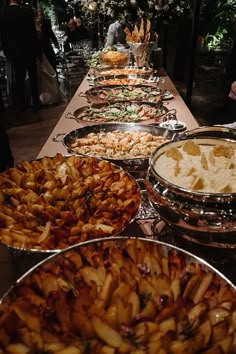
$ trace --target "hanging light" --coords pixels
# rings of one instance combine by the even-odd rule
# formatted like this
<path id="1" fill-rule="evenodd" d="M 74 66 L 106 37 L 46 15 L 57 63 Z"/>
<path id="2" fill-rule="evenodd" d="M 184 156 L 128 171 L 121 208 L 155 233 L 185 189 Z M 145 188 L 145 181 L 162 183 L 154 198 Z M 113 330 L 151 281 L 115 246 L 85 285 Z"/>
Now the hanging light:
<path id="1" fill-rule="evenodd" d="M 94 1 L 90 1 L 87 6 L 88 10 L 92 11 L 96 11 L 97 7 L 97 3 Z"/>

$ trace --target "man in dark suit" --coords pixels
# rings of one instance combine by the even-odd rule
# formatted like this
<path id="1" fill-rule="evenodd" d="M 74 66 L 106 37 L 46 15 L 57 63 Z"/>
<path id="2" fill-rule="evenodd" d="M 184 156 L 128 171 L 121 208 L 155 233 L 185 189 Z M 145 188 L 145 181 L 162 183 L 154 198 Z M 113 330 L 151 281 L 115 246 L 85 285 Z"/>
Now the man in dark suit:
<path id="1" fill-rule="evenodd" d="M 14 101 L 18 110 L 24 110 L 26 106 L 25 97 L 25 83 L 26 73 L 28 73 L 31 89 L 31 93 L 33 104 L 36 109 L 39 107 L 39 98 L 37 76 L 36 57 L 38 53 L 37 35 L 34 23 L 33 12 L 26 8 L 20 7 L 19 0 L 10 0 L 10 4 L 2 9 L 0 20 L 0 28 L 2 40 L 2 47 L 8 61 L 13 67 L 15 79 L 14 86 Z"/>

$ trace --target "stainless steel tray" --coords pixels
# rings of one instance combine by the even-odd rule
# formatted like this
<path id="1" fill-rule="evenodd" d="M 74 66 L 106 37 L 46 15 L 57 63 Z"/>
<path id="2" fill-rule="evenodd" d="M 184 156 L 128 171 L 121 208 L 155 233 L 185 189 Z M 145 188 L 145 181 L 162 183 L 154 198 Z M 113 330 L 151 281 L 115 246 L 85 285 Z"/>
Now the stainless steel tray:
<path id="1" fill-rule="evenodd" d="M 153 74 L 153 69 L 151 68 L 140 68 L 136 66 L 121 66 L 117 67 L 107 66 L 107 67 L 92 69 L 94 70 L 90 70 L 92 75 L 96 76 L 94 77 L 113 75 L 111 76 L 122 75 L 141 75 L 144 77 L 150 77 L 151 74 Z"/>
<path id="2" fill-rule="evenodd" d="M 91 343 L 95 342 L 108 347 L 111 339 L 110 333 L 120 333 L 125 344 L 131 344 L 134 349 L 137 343 L 129 333 L 135 333 L 136 329 L 146 327 L 146 311 L 144 316 L 142 310 L 141 300 L 147 304 L 150 298 L 154 316 L 149 315 L 148 320 L 160 335 L 166 339 L 166 332 L 159 331 L 159 324 L 164 330 L 171 328 L 171 333 L 176 332 L 174 336 L 168 337 L 167 343 L 174 341 L 180 345 L 189 339 L 192 346 L 196 343 L 199 349 L 199 332 L 202 338 L 201 343 L 207 351 L 221 346 L 217 344 L 223 337 L 211 336 L 211 333 L 224 333 L 224 338 L 232 339 L 223 353 L 232 354 L 233 340 L 235 333 L 233 322 L 235 315 L 235 286 L 221 273 L 205 261 L 189 252 L 165 243 L 149 239 L 133 237 L 129 238 L 121 237 L 89 241 L 63 251 L 32 268 L 9 289 L 0 301 L 1 311 L 3 318 L 1 330 L 6 332 L 2 346 L 5 353 L 6 347 L 14 342 L 15 337 L 20 344 L 23 338 L 28 338 L 28 344 L 29 350 L 40 352 L 46 351 L 51 342 L 60 344 L 60 350 L 67 351 L 86 344 L 87 352 L 92 353 Z M 124 325 L 123 321 L 118 322 L 118 328 L 107 324 L 106 310 L 112 306 L 116 309 L 119 303 L 125 313 L 126 307 L 122 304 L 131 303 L 131 293 L 141 306 L 135 307 L 135 315 L 129 315 L 129 326 Z M 103 336 L 97 334 L 97 330 L 92 332 L 87 330 L 94 316 L 101 319 L 102 329 L 99 333 L 104 333 L 103 328 L 108 329 Z M 153 333 L 148 336 L 142 336 L 140 344 L 145 353 L 149 345 L 149 338 Z M 35 323 L 39 329 L 36 336 L 42 340 L 34 341 L 26 334 L 31 333 Z M 183 342 L 183 331 L 178 336 L 178 331 L 186 322 L 186 338 Z M 31 326 L 26 326 L 24 322 L 28 323 L 30 316 L 34 316 L 34 321 L 30 321 Z M 117 296 L 117 290 L 122 287 L 122 296 Z M 20 321 L 12 321 L 13 315 L 17 320 L 20 315 Z M 81 336 L 81 328 L 85 328 L 85 332 Z M 156 313 L 160 314 L 157 325 Z M 19 330 L 23 323 L 25 331 Z M 104 282 L 99 281 L 98 274 Z M 88 315 L 81 317 L 81 313 Z"/>
<path id="3" fill-rule="evenodd" d="M 159 87 L 151 85 L 126 85 L 128 86 L 113 85 L 103 86 L 96 86 L 87 90 L 86 92 L 78 94 L 79 96 L 86 97 L 88 102 L 92 103 L 99 102 L 121 102 L 133 100 L 143 102 L 158 103 L 161 101 L 172 99 L 174 97 L 169 90 L 163 90 Z M 137 94 L 132 97 L 132 91 L 134 92 L 138 89 L 140 90 L 140 94 L 138 96 Z M 101 97 L 102 92 L 106 94 L 106 97 Z M 111 93 L 111 89 L 113 92 L 112 96 L 108 94 Z M 123 94 L 123 96 L 120 95 Z"/>
<path id="4" fill-rule="evenodd" d="M 221 193 L 205 192 L 190 190 L 184 187 L 180 187 L 161 177 L 155 169 L 155 162 L 158 157 L 162 155 L 171 147 L 180 145 L 189 137 L 184 137 L 183 133 L 180 137 L 180 141 L 173 143 L 166 143 L 155 150 L 150 159 L 150 168 L 147 175 L 146 184 L 149 196 L 157 210 L 165 221 L 183 233 L 190 235 L 195 242 L 207 245 L 213 247 L 236 248 L 236 193 L 224 192 Z M 200 137 L 193 137 L 193 139 L 199 139 L 200 143 L 212 145 L 216 141 L 221 144 L 228 144 L 227 139 L 210 137 Z M 232 139 L 231 144 L 236 144 Z M 191 141 L 191 135 L 189 138 Z"/>
<path id="5" fill-rule="evenodd" d="M 65 116 L 65 118 L 70 119 L 75 119 L 79 124 L 83 121 L 99 124 L 98 123 L 118 122 L 122 123 L 126 122 L 136 122 L 136 123 L 153 119 L 158 121 L 161 117 L 169 112 L 168 108 L 166 107 L 160 101 L 157 105 L 156 103 L 133 101 L 125 102 L 113 102 L 93 103 L 89 105 L 81 107 L 77 109 L 73 112 L 68 112 Z M 133 104 L 137 106 L 137 111 L 145 107 L 149 107 L 154 109 L 153 115 L 144 117 L 143 118 L 140 114 L 140 118 L 135 117 L 127 115 L 127 107 Z M 123 115 L 117 116 L 111 112 L 115 110 L 125 111 Z M 106 118 L 101 114 L 105 112 L 111 113 Z M 94 116 L 91 115 L 94 114 Z"/>
<path id="6" fill-rule="evenodd" d="M 83 241 L 88 237 L 92 239 L 107 236 L 107 233 L 116 235 L 122 232 L 128 225 L 134 221 L 140 207 L 141 199 L 141 192 L 140 187 L 134 177 L 112 162 L 104 161 L 105 165 L 101 163 L 101 159 L 76 156 L 64 156 L 58 154 L 52 157 L 46 157 L 30 162 L 26 161 L 11 169 L 1 174 L 1 185 L 3 190 L 1 203 L 7 210 L 1 209 L 2 220 L 9 218 L 9 213 L 16 214 L 15 218 L 7 223 L 1 222 L 1 234 L 0 245 L 4 245 L 10 250 L 13 257 L 24 254 L 35 255 L 35 259 L 57 252 L 73 244 L 77 244 Z M 15 197 L 15 204 L 10 201 L 12 194 L 7 184 L 11 177 L 14 188 L 21 190 L 24 196 L 33 196 L 37 198 L 37 202 L 28 199 L 24 218 L 22 218 L 22 210 L 18 207 L 25 206 L 23 199 Z M 122 180 L 129 184 L 133 195 L 127 195 L 130 191 L 126 186 L 118 194 L 116 183 Z M 105 212 L 105 205 L 109 212 L 114 212 L 114 218 L 103 219 L 99 215 Z M 131 205 L 125 205 L 121 207 L 117 204 L 120 197 L 124 202 L 127 197 L 132 201 Z M 108 190 L 113 193 L 115 199 L 111 205 L 109 197 L 106 193 L 102 197 L 101 193 Z M 93 218 L 93 225 L 98 225 L 98 228 L 94 227 L 90 228 L 89 233 L 84 226 L 90 223 Z M 94 171 L 102 173 L 102 178 L 93 181 Z M 93 202 L 101 197 L 104 207 L 100 211 L 100 203 Z M 32 179 L 29 185 L 26 183 L 30 175 Z M 106 226 L 112 224 L 112 228 L 108 232 Z M 111 179 L 111 175 L 118 175 L 116 180 Z M 71 230 L 81 222 L 81 227 Z M 99 228 L 100 224 L 104 224 L 106 229 Z M 27 179 L 22 183 L 22 176 Z M 96 184 L 98 189 L 94 190 Z M 33 224 L 29 222 L 33 219 Z M 9 193 L 9 202 L 7 199 Z M 54 189 L 51 189 L 52 184 Z"/>
<path id="7" fill-rule="evenodd" d="M 90 84 L 97 85 L 110 85 L 108 84 L 117 85 L 129 85 L 131 84 L 136 85 L 140 84 L 144 85 L 148 85 L 152 84 L 155 85 L 160 84 L 165 82 L 165 80 L 157 76 L 153 76 L 151 75 L 148 77 L 144 77 L 144 76 L 140 74 L 133 75 L 129 74 L 131 75 L 106 75 L 94 78 L 93 81 L 90 77 Z M 123 83 L 121 82 L 125 80 L 128 83 Z"/>
<path id="8" fill-rule="evenodd" d="M 131 132 L 146 132 L 151 134 L 155 136 L 162 136 L 168 139 L 172 140 L 178 137 L 177 133 L 169 131 L 168 129 L 162 128 L 157 125 L 146 124 L 128 123 L 108 123 L 104 124 L 98 124 L 81 128 L 79 128 L 68 133 L 57 134 L 53 139 L 56 142 L 62 142 L 65 147 L 69 153 L 75 153 L 71 147 L 71 145 L 75 139 L 79 139 L 84 137 L 91 133 L 112 132 L 116 130 L 126 131 Z M 136 158 L 128 159 L 130 158 L 116 159 L 106 159 L 117 164 L 120 166 L 129 170 L 132 169 L 136 170 L 145 171 L 148 167 L 148 161 L 149 157 L 144 158 Z M 100 158 L 104 158 L 101 153 L 101 156 L 95 156 Z M 89 156 L 88 154 L 83 156 Z M 93 155 L 90 156 L 94 157 Z"/>

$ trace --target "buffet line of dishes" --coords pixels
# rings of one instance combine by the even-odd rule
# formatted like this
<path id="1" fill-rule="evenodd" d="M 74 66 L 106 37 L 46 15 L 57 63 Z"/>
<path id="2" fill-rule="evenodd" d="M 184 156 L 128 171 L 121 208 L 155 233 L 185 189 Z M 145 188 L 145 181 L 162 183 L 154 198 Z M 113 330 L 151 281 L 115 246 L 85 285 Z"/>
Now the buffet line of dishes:
<path id="1" fill-rule="evenodd" d="M 93 123 L 64 134 L 62 139 L 54 138 L 66 147 L 69 156 L 58 155 L 33 161 L 25 161 L 0 175 L 0 242 L 10 249 L 20 252 L 48 254 L 48 258 L 30 270 L 10 288 L 0 301 L 0 353 L 13 354 L 32 354 L 36 353 L 59 354 L 75 354 L 90 353 L 113 354 L 129 353 L 150 354 L 198 353 L 215 354 L 236 353 L 236 302 L 235 285 L 207 263 L 192 254 L 171 245 L 147 238 L 118 236 L 137 216 L 142 206 L 142 192 L 133 172 L 145 174 L 143 181 L 152 206 L 160 215 L 163 220 L 180 230 L 194 231 L 195 242 L 210 243 L 219 247 L 230 244 L 235 247 L 236 152 L 234 131 L 224 128 L 200 129 L 179 134 L 184 128 L 171 113 L 170 118 L 177 122 L 167 128 L 160 127 L 160 123 L 168 120 L 168 109 L 164 102 L 169 99 L 175 99 L 172 93 L 161 89 L 161 80 L 153 78 L 150 70 L 137 68 L 114 68 L 103 67 L 92 72 L 94 87 L 82 94 L 88 98 L 88 105 L 71 113 L 67 118 L 73 118 L 79 123 L 84 122 Z M 140 79 L 149 81 L 140 85 Z"/>

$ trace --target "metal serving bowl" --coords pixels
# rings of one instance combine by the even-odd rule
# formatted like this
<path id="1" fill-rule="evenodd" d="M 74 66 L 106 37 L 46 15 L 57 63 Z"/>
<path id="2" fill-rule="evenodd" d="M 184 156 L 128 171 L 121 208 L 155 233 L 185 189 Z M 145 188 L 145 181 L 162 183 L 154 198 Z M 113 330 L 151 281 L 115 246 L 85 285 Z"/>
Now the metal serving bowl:
<path id="1" fill-rule="evenodd" d="M 156 161 L 171 148 L 176 147 L 180 147 L 187 141 L 196 141 L 204 145 L 219 144 L 225 146 L 231 145 L 236 148 L 236 141 L 222 138 L 222 130 L 220 133 L 221 138 L 209 137 L 205 136 L 205 127 L 204 130 L 194 131 L 181 136 L 179 141 L 166 143 L 155 150 L 149 160 L 150 168 L 146 180 L 146 185 L 149 196 L 161 216 L 164 220 L 183 234 L 191 235 L 193 241 L 202 244 L 215 247 L 236 247 L 236 192 L 215 192 L 204 192 L 188 189 L 183 185 L 176 185 L 161 176 L 161 172 L 156 167 Z M 191 166 L 191 162 L 189 162 L 189 169 Z"/>
<path id="2" fill-rule="evenodd" d="M 140 187 L 134 178 L 120 167 L 110 162 L 93 157 L 65 156 L 58 154 L 53 157 L 46 157 L 31 162 L 25 161 L 0 175 L 1 195 L 1 212 L 0 243 L 12 250 L 14 256 L 24 253 L 31 254 L 49 254 L 79 243 L 90 237 L 94 238 L 105 237 L 110 234 L 119 235 L 129 224 L 133 222 L 139 210 L 141 201 L 141 194 Z M 118 189 L 118 184 L 123 182 L 124 186 Z"/>
<path id="3" fill-rule="evenodd" d="M 1 334 L 5 340 L 0 343 L 0 348 L 6 353 L 11 346 L 23 348 L 29 352 L 45 352 L 57 354 L 65 351 L 79 353 L 86 347 L 86 353 L 102 352 L 102 348 L 128 353 L 142 346 L 142 352 L 147 352 L 147 348 L 159 349 L 163 347 L 169 349 L 172 345 L 180 349 L 169 352 L 186 352 L 187 347 L 192 348 L 191 354 L 195 353 L 201 349 L 201 354 L 218 347 L 220 353 L 235 354 L 235 297 L 235 286 L 219 272 L 200 258 L 173 246 L 153 240 L 133 237 L 127 238 L 118 237 L 85 242 L 50 257 L 30 270 L 11 287 L 0 301 L 1 325 Z"/>
<path id="4" fill-rule="evenodd" d="M 96 86 L 87 90 L 86 92 L 80 94 L 79 96 L 87 98 L 88 102 L 92 103 L 101 102 L 108 102 L 112 101 L 115 102 L 119 102 L 130 101 L 131 99 L 129 95 L 123 95 L 123 97 L 119 96 L 117 92 L 130 92 L 130 94 L 138 88 L 143 91 L 145 98 L 136 95 L 134 99 L 137 101 L 145 102 L 149 102 L 157 104 L 162 101 L 171 99 L 175 96 L 171 92 L 167 90 L 163 90 L 158 87 L 153 87 L 153 85 L 129 85 L 124 87 L 119 85 L 111 85 L 105 86 Z M 100 97 L 100 93 L 108 93 L 108 96 L 105 98 Z M 109 94 L 112 89 L 114 91 L 113 96 L 109 98 Z M 149 92 L 145 91 L 145 89 L 149 89 Z"/>
<path id="5" fill-rule="evenodd" d="M 236 129 L 230 128 L 231 127 L 219 126 L 215 125 L 217 126 L 204 126 L 188 131 L 183 134 L 182 134 L 180 138 L 192 137 L 193 138 L 205 137 L 220 138 L 232 140 L 236 140 Z"/>
<path id="6" fill-rule="evenodd" d="M 155 136 L 162 136 L 170 140 L 174 139 L 179 136 L 177 133 L 169 131 L 168 129 L 162 128 L 157 125 L 153 125 L 133 123 L 108 123 L 104 124 L 99 124 L 76 129 L 66 134 L 58 134 L 54 137 L 54 141 L 61 141 L 66 148 L 69 153 L 76 153 L 71 146 L 75 140 L 82 138 L 86 136 L 90 133 L 98 133 L 105 132 L 103 133 L 112 132 L 118 130 L 130 132 L 146 132 L 151 134 Z M 130 158 L 116 159 L 107 159 L 110 161 L 126 169 L 130 172 L 135 171 L 146 171 L 148 167 L 148 162 L 149 156 L 144 158 L 136 158 L 128 159 Z M 95 157 L 104 158 L 104 156 L 100 155 Z M 63 137 L 61 140 L 60 136 Z"/>
<path id="7" fill-rule="evenodd" d="M 111 75 L 136 75 L 141 75 L 144 77 L 151 77 L 149 76 L 153 73 L 153 69 L 151 68 L 141 68 L 134 66 L 122 66 L 115 68 L 111 66 L 106 66 L 108 67 L 104 67 L 93 69 L 91 72 L 95 77 Z M 112 74 L 111 72 L 112 70 Z"/>
<path id="8" fill-rule="evenodd" d="M 94 78 L 93 83 L 95 85 L 105 85 L 104 82 L 107 81 L 106 85 L 112 84 L 117 85 L 119 85 L 118 81 L 117 83 L 111 81 L 118 79 L 126 79 L 129 81 L 128 84 L 139 85 L 139 84 L 146 85 L 154 84 L 152 85 L 161 84 L 165 82 L 165 80 L 157 76 L 153 76 L 151 75 L 148 77 L 141 74 L 129 74 L 127 75 L 107 75 L 101 76 Z M 125 85 L 121 83 L 120 84 L 121 85 Z"/>
<path id="9" fill-rule="evenodd" d="M 77 109 L 73 112 L 68 112 L 65 117 L 67 119 L 73 119 L 80 123 L 84 121 L 91 123 L 96 123 L 121 122 L 119 123 L 126 122 L 136 122 L 136 123 L 144 121 L 153 120 L 153 119 L 158 121 L 161 117 L 169 112 L 168 108 L 163 105 L 162 101 L 155 103 L 150 102 L 130 101 L 124 102 L 113 102 L 93 103 L 89 105 L 81 107 Z M 116 117 L 112 115 L 107 119 L 101 117 L 97 119 L 92 119 L 86 116 L 82 120 L 80 115 L 86 114 L 86 110 L 90 109 L 95 112 L 99 115 L 102 111 L 103 108 L 109 111 L 115 108 L 124 110 L 127 110 L 127 106 L 132 104 L 136 105 L 138 109 L 144 105 L 150 107 L 155 108 L 155 112 L 152 117 L 147 118 L 143 119 L 140 115 L 140 119 L 135 119 L 128 117 L 122 115 L 121 117 Z"/>

